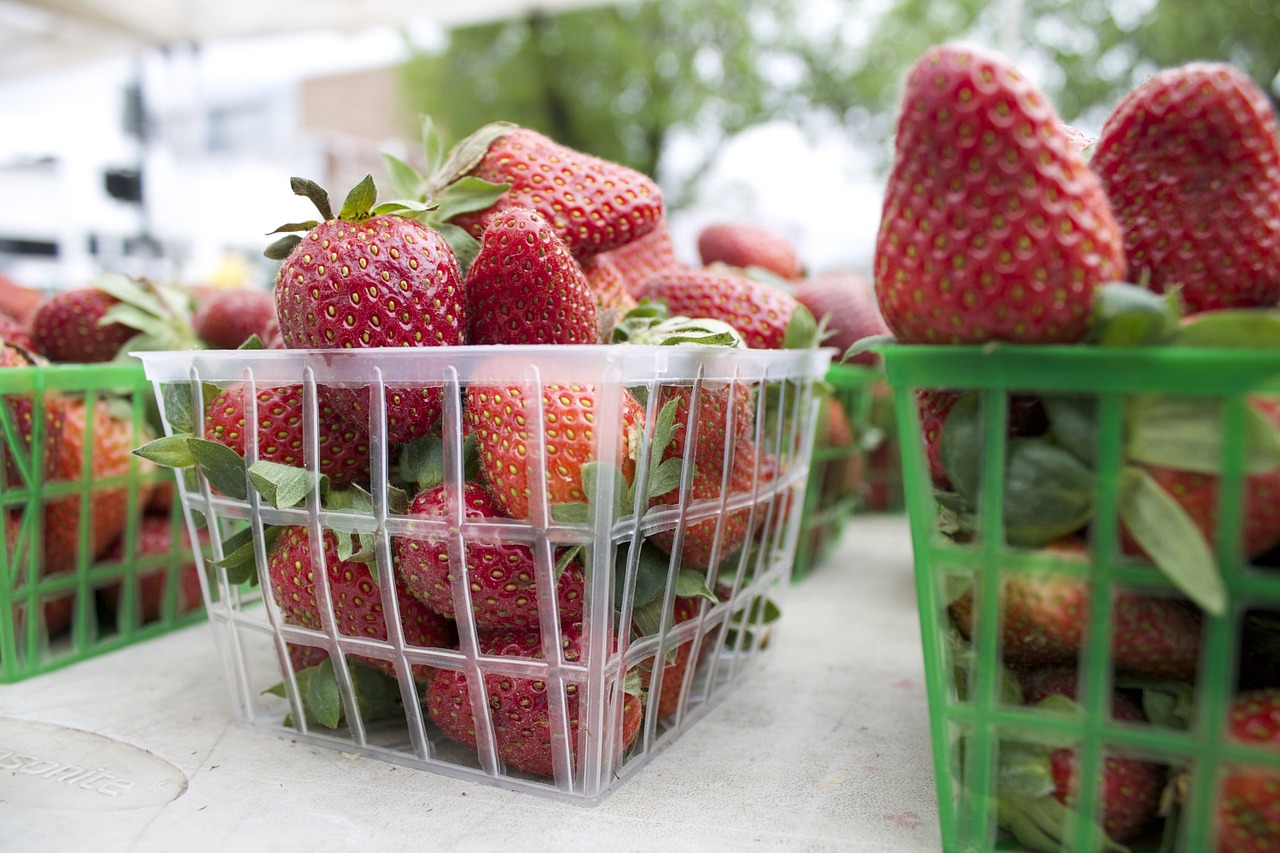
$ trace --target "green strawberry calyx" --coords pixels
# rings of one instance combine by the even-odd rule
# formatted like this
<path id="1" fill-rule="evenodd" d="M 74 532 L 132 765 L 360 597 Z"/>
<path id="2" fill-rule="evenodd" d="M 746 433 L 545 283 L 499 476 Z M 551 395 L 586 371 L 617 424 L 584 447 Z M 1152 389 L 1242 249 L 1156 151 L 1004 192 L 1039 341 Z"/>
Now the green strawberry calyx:
<path id="1" fill-rule="evenodd" d="M 307 723 L 336 730 L 346 717 L 342 694 L 332 660 L 328 658 L 319 664 L 296 672 L 297 700 Z M 398 683 L 395 679 L 369 666 L 356 661 L 348 661 L 352 689 L 361 720 L 370 722 L 403 714 L 402 701 Z M 288 698 L 290 691 L 285 681 L 263 690 L 264 694 Z M 291 714 L 283 723 L 289 727 L 296 727 Z"/>
<path id="2" fill-rule="evenodd" d="M 646 300 L 626 313 L 613 328 L 611 337 L 612 343 L 625 343 L 637 345 L 676 346 L 716 346 L 734 348 L 746 348 L 746 343 L 741 334 L 730 324 L 714 319 L 671 316 L 665 304 Z"/>

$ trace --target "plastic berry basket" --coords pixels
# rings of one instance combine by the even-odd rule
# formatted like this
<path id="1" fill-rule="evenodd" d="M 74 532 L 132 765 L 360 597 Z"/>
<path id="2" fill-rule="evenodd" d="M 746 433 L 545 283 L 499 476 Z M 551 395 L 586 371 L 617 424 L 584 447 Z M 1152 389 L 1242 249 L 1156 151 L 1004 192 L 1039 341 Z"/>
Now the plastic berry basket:
<path id="1" fill-rule="evenodd" d="M 841 415 L 820 411 L 795 558 L 793 580 L 799 581 L 821 565 L 839 542 L 842 531 L 849 518 L 864 505 L 867 497 L 867 455 L 863 448 L 863 438 L 868 428 L 873 385 L 884 378 L 880 369 L 859 365 L 833 364 L 826 373 L 825 380 L 834 404 L 839 407 L 850 434 L 835 442 L 830 420 Z M 827 435 L 822 435 L 822 426 L 828 426 Z"/>
<path id="2" fill-rule="evenodd" d="M 139 362 L 105 364 L 16 367 L 0 370 L 0 426 L 3 430 L 5 464 L 0 466 L 0 501 L 5 521 L 0 538 L 0 683 L 17 682 L 148 639 L 203 619 L 192 550 L 184 535 L 186 525 L 173 489 L 173 474 L 132 457 L 127 451 L 157 434 L 153 391 Z M 116 434 L 112 468 L 95 468 L 95 437 L 109 429 Z M 160 547 L 143 548 L 144 532 L 158 526 L 170 533 Z M 53 467 L 53 455 L 61 453 L 62 467 Z"/>
<path id="3" fill-rule="evenodd" d="M 1023 347 L 1002 345 L 987 347 L 890 346 L 883 349 L 887 378 L 894 391 L 915 568 L 942 839 L 947 850 L 1024 849 L 1000 821 L 1008 757 L 1028 748 L 1075 748 L 1079 787 L 1072 814 L 1062 825 L 1062 849 L 1095 850 L 1103 806 L 1102 769 L 1112 756 L 1131 756 L 1161 765 L 1177 783 L 1176 808 L 1155 819 L 1128 847 L 1135 850 L 1212 850 L 1220 841 L 1217 802 L 1224 774 L 1241 768 L 1280 778 L 1280 753 L 1237 741 L 1228 732 L 1228 710 L 1233 695 L 1246 686 L 1247 626 L 1253 615 L 1280 613 L 1280 572 L 1269 566 L 1275 556 L 1249 560 L 1241 547 L 1245 473 L 1247 398 L 1280 393 L 1280 354 L 1273 351 L 1166 348 Z M 1200 611 L 1199 659 L 1187 691 L 1193 709 L 1189 725 L 1121 720 L 1112 714 L 1111 693 L 1134 683 L 1115 665 L 1112 628 L 1121 592 L 1180 599 L 1179 589 L 1146 561 L 1123 556 L 1119 474 L 1128 454 L 1124 412 L 1130 400 L 1150 394 L 1188 397 L 1221 405 L 1221 471 L 1213 558 L 1225 587 L 1226 606 L 1218 616 Z M 1042 548 L 1018 548 L 1007 543 L 1005 471 L 1014 399 L 1064 394 L 1096 404 L 1093 511 L 1084 560 L 1069 559 Z M 1083 619 L 1083 644 L 1075 660 L 1078 712 L 1053 713 L 1023 705 L 1006 690 L 1001 582 L 1030 572 L 1087 579 L 1088 603 Z M 975 391 L 980 401 L 979 498 L 972 532 L 956 536 L 954 520 L 935 490 L 916 392 L 942 389 Z M 950 606 L 962 589 L 972 596 L 972 621 L 959 636 Z"/>
<path id="4" fill-rule="evenodd" d="M 368 394 L 368 502 L 336 507 L 317 476 L 297 503 L 272 502 L 247 482 L 242 498 L 212 486 L 206 467 L 184 469 L 179 488 L 190 529 L 211 532 L 205 601 L 236 720 L 275 735 L 466 780 L 582 805 L 598 803 L 753 673 L 777 640 L 812 449 L 816 383 L 829 365 L 830 352 L 619 346 L 464 347 L 332 351 L 180 352 L 140 354 L 171 436 L 204 433 L 203 405 L 220 389 L 238 388 L 247 402 L 269 388 L 300 387 L 306 429 L 301 456 L 308 471 L 319 471 L 319 412 L 335 389 Z M 426 441 L 439 448 L 440 488 L 453 495 L 486 478 L 472 463 L 468 404 L 497 388 L 518 390 L 528 402 L 528 514 L 475 518 L 456 507 L 433 519 L 405 512 L 400 493 L 407 447 L 387 441 L 387 388 L 397 393 L 438 395 L 442 415 Z M 751 403 L 737 429 L 710 473 L 718 488 L 696 487 L 693 461 L 699 426 L 691 414 L 677 485 L 663 501 L 652 500 L 658 471 L 654 448 L 663 446 L 660 401 L 674 388 L 687 395 L 693 412 L 701 394 L 739 394 Z M 535 614 L 520 636 L 533 638 L 533 654 L 491 641 L 506 628 L 480 623 L 479 586 L 469 571 L 473 546 L 480 541 L 527 549 L 533 562 Z M 597 475 L 582 479 L 586 510 L 567 518 L 560 512 L 546 478 L 565 460 L 543 453 L 575 425 L 542 417 L 563 389 L 587 389 L 595 402 L 585 427 Z M 407 540 L 447 542 L 448 577 L 442 593 L 453 602 L 450 641 L 421 639 L 405 627 L 416 608 L 401 550 Z M 365 591 L 382 605 L 381 632 L 348 629 L 333 566 L 353 556 L 322 547 L 331 532 L 361 534 L 372 582 Z M 272 575 L 280 527 L 309 545 L 318 622 L 295 618 Z M 582 562 L 581 612 L 562 594 L 567 552 Z M 245 465 L 259 464 L 255 406 L 246 405 Z M 531 717 L 504 704 L 508 690 L 534 686 Z M 691 580 L 705 591 L 693 613 L 674 617 Z M 463 701 L 434 703 L 440 679 L 467 690 Z M 249 556 L 247 577 L 230 572 L 233 548 Z M 626 399 L 639 403 L 643 418 L 625 421 Z M 315 673 L 324 669 L 329 699 L 317 694 Z M 672 666 L 686 658 L 688 667 L 678 679 Z M 710 551 L 691 558 L 695 539 Z M 566 624 L 581 632 L 571 647 Z M 329 720 L 315 712 L 327 700 Z"/>

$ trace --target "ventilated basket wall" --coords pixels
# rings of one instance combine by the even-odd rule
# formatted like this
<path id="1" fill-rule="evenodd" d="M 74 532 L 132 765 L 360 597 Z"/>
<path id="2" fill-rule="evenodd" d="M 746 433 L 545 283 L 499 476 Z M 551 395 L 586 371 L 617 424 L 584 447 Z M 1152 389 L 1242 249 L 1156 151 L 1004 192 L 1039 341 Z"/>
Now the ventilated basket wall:
<path id="1" fill-rule="evenodd" d="M 1181 781 L 1183 797 L 1174 818 L 1155 822 L 1131 848 L 1156 850 L 1165 831 L 1174 850 L 1215 850 L 1215 801 L 1224 773 L 1242 767 L 1280 775 L 1280 753 L 1241 744 L 1228 736 L 1226 712 L 1233 694 L 1261 676 L 1250 668 L 1256 650 L 1245 646 L 1246 622 L 1257 615 L 1280 613 L 1280 575 L 1269 557 L 1253 561 L 1240 552 L 1247 398 L 1280 393 L 1280 355 L 1273 352 L 1172 349 L 1109 350 L 1084 347 L 899 347 L 884 350 L 887 376 L 895 394 L 917 584 L 942 837 L 948 850 L 1019 849 L 999 826 L 1002 753 L 1031 745 L 1076 747 L 1081 769 L 1078 821 L 1065 827 L 1068 849 L 1092 849 L 1089 823 L 1101 815 L 1100 771 L 1108 755 L 1136 756 L 1163 765 Z M 1111 687 L 1132 683 L 1113 666 L 1111 621 L 1120 592 L 1181 598 L 1173 584 L 1143 560 L 1122 556 L 1118 501 L 1119 472 L 1128 452 L 1122 416 L 1129 402 L 1145 394 L 1176 395 L 1221 402 L 1222 466 L 1215 557 L 1227 591 L 1227 609 L 1221 617 L 1202 614 L 1199 664 L 1190 687 L 1194 722 L 1190 727 L 1124 722 L 1111 716 Z M 1047 394 L 1069 394 L 1095 401 L 1097 416 L 1095 508 L 1084 558 L 1010 546 L 1004 534 L 1004 471 L 1012 400 Z M 1089 579 L 1083 648 L 1077 660 L 1080 714 L 1051 713 L 1008 702 L 1002 683 L 1001 582 L 1031 572 Z M 916 395 L 922 389 L 974 389 L 981 399 L 980 495 L 975 531 L 956 538 L 954 519 L 935 498 Z M 960 595 L 972 595 L 973 618 L 968 639 L 958 636 L 948 605 Z"/>
<path id="2" fill-rule="evenodd" d="M 751 673 L 778 638 L 776 619 L 790 572 L 811 451 L 815 382 L 827 370 L 828 353 L 633 347 L 550 346 L 320 352 L 294 351 L 159 353 L 142 356 L 173 433 L 202 430 L 201 408 L 217 390 L 241 385 L 251 400 L 264 388 L 301 385 L 307 432 L 303 458 L 316 470 L 319 410 L 334 388 L 369 392 L 371 477 L 365 509 L 333 509 L 317 487 L 294 507 L 275 508 L 252 488 L 242 500 L 217 492 L 203 474 L 188 472 L 180 489 L 192 528 L 211 530 L 215 562 L 225 559 L 224 543 L 238 532 L 253 550 L 252 579 L 230 584 L 224 564 L 209 562 L 207 603 L 236 716 L 270 732 L 411 767 L 578 803 L 594 803 L 635 772 Z M 528 518 L 464 518 L 454 502 L 447 518 L 427 519 L 405 514 L 399 490 L 404 447 L 386 441 L 384 389 L 440 395 L 443 416 L 433 434 L 441 454 L 443 487 L 459 494 L 468 478 L 467 398 L 481 387 L 516 389 L 528 400 L 530 509 Z M 364 533 L 385 621 L 381 636 L 347 630 L 328 570 L 314 572 L 319 621 L 308 628 L 281 606 L 269 570 L 273 529 L 293 527 L 317 555 L 322 538 L 337 530 Z M 718 462 L 713 488 L 695 487 L 691 470 L 695 439 L 687 442 L 678 486 L 667 502 L 650 506 L 645 491 L 660 401 L 674 387 L 691 396 L 742 393 L 749 402 L 749 428 Z M 470 604 L 463 547 L 479 541 L 526 547 L 535 564 L 537 657 L 492 650 Z M 542 419 L 543 394 L 569 386 L 593 389 L 592 455 L 599 463 L 588 511 L 566 522 L 541 484 L 550 461 L 536 449 L 548 442 Z M 415 609 L 393 554 L 404 539 L 447 541 L 456 639 L 448 643 L 415 643 L 397 617 Z M 546 725 L 521 735 L 545 755 L 545 773 L 512 766 L 510 733 L 491 714 L 512 682 L 538 682 Z M 429 680 L 442 671 L 467 684 L 470 699 L 453 711 L 476 722 L 473 745 L 445 735 L 426 704 Z M 566 654 L 559 623 L 567 604 L 552 591 L 566 552 L 583 561 L 582 654 Z M 333 669 L 333 701 L 340 704 L 342 718 L 334 727 L 307 717 L 313 681 L 298 675 L 326 657 Z M 681 571 L 717 593 L 677 625 L 672 615 Z M 367 663 L 379 670 L 379 690 L 390 690 L 392 711 L 373 720 L 356 699 L 371 677 Z M 643 411 L 643 428 L 620 446 L 622 403 L 630 395 Z M 711 532 L 708 567 L 684 557 L 697 529 Z M 682 652 L 693 661 L 680 684 L 666 676 Z M 251 463 L 259 452 L 250 425 L 246 456 Z M 627 460 L 636 466 L 634 494 L 628 493 Z"/>
<path id="3" fill-rule="evenodd" d="M 159 432 L 152 390 L 139 363 L 13 367 L 0 370 L 0 418 L 6 463 L 0 467 L 0 505 L 4 514 L 0 542 L 0 682 L 15 682 L 159 635 L 202 618 L 196 569 L 170 472 L 133 458 L 128 452 Z M 171 535 L 158 549 L 142 544 L 155 542 L 157 525 Z M 109 451 L 97 442 L 110 434 Z"/>

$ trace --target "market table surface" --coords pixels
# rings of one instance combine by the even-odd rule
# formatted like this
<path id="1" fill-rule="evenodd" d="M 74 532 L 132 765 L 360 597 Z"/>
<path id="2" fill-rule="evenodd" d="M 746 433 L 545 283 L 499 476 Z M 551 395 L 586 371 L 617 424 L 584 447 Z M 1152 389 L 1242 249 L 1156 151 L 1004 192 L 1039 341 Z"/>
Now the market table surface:
<path id="1" fill-rule="evenodd" d="M 865 516 L 848 523 L 837 548 L 809 577 L 787 590 L 775 648 L 760 670 L 599 805 L 587 807 L 499 789 L 305 744 L 233 720 L 209 628 L 202 625 L 14 685 L 0 686 L 0 850 L 174 851 L 415 849 L 432 851 L 587 850 L 703 850 L 890 851 L 937 850 L 940 846 L 908 532 L 905 516 Z M 107 767 L 124 755 L 149 795 L 112 798 L 109 775 L 84 775 Z"/>

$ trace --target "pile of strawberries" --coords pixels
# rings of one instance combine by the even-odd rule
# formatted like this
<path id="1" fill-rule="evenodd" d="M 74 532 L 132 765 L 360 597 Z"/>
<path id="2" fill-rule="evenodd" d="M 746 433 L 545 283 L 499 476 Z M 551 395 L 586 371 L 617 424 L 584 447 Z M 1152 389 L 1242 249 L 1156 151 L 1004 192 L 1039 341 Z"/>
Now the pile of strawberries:
<path id="1" fill-rule="evenodd" d="M 875 286 L 884 319 L 900 344 L 1057 346 L 1280 349 L 1280 130 L 1268 95 L 1233 66 L 1199 62 L 1158 73 L 1122 98 L 1093 142 L 1062 122 L 1047 99 L 1006 58 L 968 46 L 947 43 L 922 55 L 907 79 L 875 258 Z M 1121 460 L 1106 462 L 1097 456 L 1104 397 L 1088 393 L 1043 393 L 1032 385 L 1010 391 L 998 406 L 965 387 L 917 388 L 920 427 L 943 534 L 961 544 L 996 538 L 1028 555 L 1023 568 L 948 586 L 957 690 L 963 700 L 972 674 L 970 641 L 981 619 L 999 618 L 1000 702 L 1079 714 L 1077 680 L 1088 625 L 1100 479 L 1114 491 L 1119 515 L 1115 565 L 1150 564 L 1164 572 L 1181 596 L 1124 588 L 1112 597 L 1108 718 L 1119 723 L 1193 731 L 1220 723 L 1227 743 L 1272 756 L 1280 747 L 1280 596 L 1275 595 L 1275 550 L 1280 540 L 1280 398 L 1263 394 L 1247 396 L 1241 433 L 1247 432 L 1238 539 L 1220 540 L 1226 402 L 1211 388 L 1187 388 L 1188 395 L 1132 394 L 1123 401 Z M 1101 764 L 1097 844 L 1119 845 L 1186 836 L 1176 817 L 1198 784 L 1217 784 L 1212 835 L 1221 851 L 1280 850 L 1280 773 L 1275 762 L 1224 768 L 1220 778 L 1196 774 L 1193 757 L 1113 752 Z M 1028 848 L 1056 851 L 1067 837 L 1078 785 L 1078 753 L 1069 743 L 1036 749 L 1002 740 L 997 821 Z M 1230 618 L 1234 649 L 1227 720 L 1201 720 L 1210 619 Z M 1003 530 L 981 528 L 984 418 L 1000 417 L 1006 444 Z M 1230 603 L 1218 566 L 1224 553 L 1259 581 L 1255 598 Z M 975 605 L 984 582 L 998 583 L 999 614 L 983 614 Z"/>
<path id="2" fill-rule="evenodd" d="M 671 726 L 684 712 L 698 664 L 726 643 L 759 647 L 777 610 L 753 579 L 780 545 L 799 476 L 810 381 L 649 379 L 618 386 L 531 377 L 537 348 L 582 348 L 582 359 L 598 359 L 605 348 L 658 345 L 709 350 L 813 348 L 815 322 L 793 295 L 727 266 L 686 265 L 676 260 L 658 186 L 638 172 L 569 148 L 529 129 L 498 122 L 444 151 L 429 124 L 424 128 L 424 170 L 388 156 L 388 173 L 400 198 L 381 202 L 371 176 L 358 184 L 335 210 L 326 191 L 310 180 L 293 179 L 293 192 L 310 200 L 317 217 L 284 225 L 266 255 L 282 262 L 275 285 L 275 329 L 243 343 L 246 368 L 273 349 L 339 352 L 375 348 L 424 349 L 423 376 L 376 383 L 372 360 L 362 362 L 368 381 L 271 384 L 220 381 L 192 399 L 190 383 L 167 386 L 163 395 L 170 435 L 138 449 L 139 456 L 182 472 L 191 496 L 214 502 L 259 500 L 266 509 L 265 565 L 257 565 L 253 528 L 242 528 L 219 542 L 220 564 L 233 584 L 265 581 L 290 638 L 290 666 L 308 722 L 335 729 L 350 716 L 337 687 L 349 675 L 363 721 L 405 714 L 405 672 L 432 724 L 486 768 L 489 745 L 506 771 L 559 777 L 578 768 L 579 731 L 600 710 L 580 706 L 595 662 L 641 648 L 615 686 L 606 720 L 619 752 L 633 744 L 646 713 Z M 619 568 L 612 656 L 589 647 L 591 595 L 606 562 Z M 363 520 L 313 531 L 298 520 L 297 507 Z M 637 532 L 604 544 L 591 537 L 602 511 L 615 531 L 641 517 Z M 375 643 L 335 664 L 329 633 Z M 458 390 L 427 376 L 466 363 Z M 390 642 L 397 636 L 412 653 L 407 670 Z"/>

